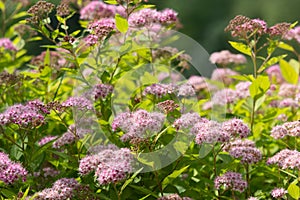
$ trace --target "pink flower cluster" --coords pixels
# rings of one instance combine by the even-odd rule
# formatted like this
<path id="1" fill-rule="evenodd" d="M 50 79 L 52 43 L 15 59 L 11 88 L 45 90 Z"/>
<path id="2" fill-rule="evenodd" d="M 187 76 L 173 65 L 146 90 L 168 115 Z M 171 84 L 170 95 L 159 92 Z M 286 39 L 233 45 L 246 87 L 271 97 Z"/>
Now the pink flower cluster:
<path id="1" fill-rule="evenodd" d="M 295 40 L 299 43 L 300 43 L 300 26 L 298 26 L 288 31 L 284 36 L 285 39 L 290 40 L 294 39 Z"/>
<path id="2" fill-rule="evenodd" d="M 226 88 L 221 90 L 220 90 L 215 93 L 212 97 L 211 102 L 214 104 L 212 105 L 217 105 L 226 106 L 227 104 L 231 104 L 237 101 L 238 99 L 238 95 L 236 91 L 232 89 L 228 88 Z"/>
<path id="3" fill-rule="evenodd" d="M 80 184 L 73 178 L 63 178 L 56 181 L 51 188 L 48 188 L 41 191 L 35 194 L 34 197 L 35 200 L 46 200 L 44 199 L 51 200 L 63 200 L 72 199 L 74 196 L 74 191 L 80 187 Z"/>
<path id="4" fill-rule="evenodd" d="M 161 130 L 162 127 L 165 119 L 165 116 L 161 113 L 156 112 L 150 113 L 144 110 L 138 110 L 138 111 L 130 113 L 131 112 L 125 112 L 120 114 L 116 116 L 112 124 L 112 127 L 113 131 L 120 129 L 126 133 L 121 137 L 122 142 L 123 141 L 128 141 L 132 139 L 150 137 L 152 133 L 155 133 Z"/>
<path id="5" fill-rule="evenodd" d="M 214 70 L 211 76 L 211 80 L 216 81 L 222 82 L 226 85 L 230 85 L 235 80 L 230 76 L 238 75 L 238 73 L 230 69 L 226 68 L 218 68 Z"/>
<path id="6" fill-rule="evenodd" d="M 194 113 L 189 113 L 183 114 L 180 118 L 176 119 L 173 125 L 177 130 L 182 129 L 190 128 L 194 126 L 196 123 L 201 122 L 206 122 L 210 121 L 204 118 L 201 118 L 199 114 L 192 112 Z"/>
<path id="7" fill-rule="evenodd" d="M 42 146 L 58 138 L 56 137 L 58 136 L 47 136 L 43 138 L 38 142 L 39 147 L 40 146 Z"/>
<path id="8" fill-rule="evenodd" d="M 241 120 L 239 119 L 231 119 L 222 123 L 222 129 L 229 133 L 232 137 L 236 137 L 245 138 L 249 135 L 250 131 L 249 127 Z"/>
<path id="9" fill-rule="evenodd" d="M 274 65 L 272 66 L 271 66 L 266 69 L 266 73 L 268 74 L 270 80 L 273 82 L 273 81 L 280 84 L 284 83 L 285 81 L 283 77 L 281 72 L 280 67 L 279 65 Z"/>
<path id="10" fill-rule="evenodd" d="M 69 98 L 65 101 L 62 103 L 62 106 L 67 108 L 72 107 L 74 107 L 80 110 L 91 110 L 93 109 L 93 105 L 91 101 L 88 99 L 84 97 L 71 97 Z"/>
<path id="11" fill-rule="evenodd" d="M 176 87 L 175 85 L 171 84 L 156 84 L 156 83 L 146 87 L 143 92 L 143 95 L 146 96 L 147 94 L 151 94 L 156 96 L 159 97 L 166 96 L 164 95 L 175 93 L 177 88 Z"/>
<path id="12" fill-rule="evenodd" d="M 266 22 L 262 20 L 258 19 L 251 19 L 247 17 L 240 15 L 237 16 L 229 22 L 229 24 L 225 29 L 225 31 L 230 31 L 232 36 L 235 37 L 247 38 L 248 36 L 253 34 L 254 33 L 261 35 L 266 34 L 268 30 Z"/>
<path id="13" fill-rule="evenodd" d="M 279 152 L 272 157 L 267 160 L 267 163 L 268 165 L 273 164 L 277 164 L 280 168 L 285 169 L 289 168 L 294 169 L 296 169 L 295 168 L 299 170 L 300 168 L 300 152 L 296 151 L 298 150 L 293 150 L 285 149 Z"/>
<path id="14" fill-rule="evenodd" d="M 273 198 L 280 199 L 284 197 L 284 195 L 288 193 L 288 191 L 283 188 L 275 188 L 271 191 L 271 195 Z"/>
<path id="15" fill-rule="evenodd" d="M 294 121 L 292 122 L 287 122 L 281 125 L 274 126 L 271 131 L 271 136 L 276 139 L 280 139 L 286 137 L 284 136 L 289 136 L 296 137 L 300 136 L 300 122 L 298 121 Z"/>
<path id="16" fill-rule="evenodd" d="M 104 84 L 98 84 L 96 85 L 95 85 L 92 93 L 93 97 L 95 100 L 104 99 L 110 94 L 113 92 L 113 87 L 112 85 Z"/>
<path id="17" fill-rule="evenodd" d="M 207 122 L 199 122 L 194 125 L 192 129 L 191 127 L 191 133 L 194 135 L 196 135 L 195 142 L 200 145 L 200 144 L 205 143 L 212 143 L 219 142 L 223 143 L 224 142 L 228 142 L 230 139 L 230 134 L 222 129 L 222 125 L 220 123 L 213 121 L 209 121 Z"/>
<path id="18" fill-rule="evenodd" d="M 234 54 L 227 50 L 222 50 L 224 51 L 216 52 L 215 52 L 211 54 L 209 59 L 211 63 L 215 64 L 219 64 L 225 66 L 231 64 L 245 64 L 247 61 L 246 57 L 244 55 L 240 54 Z"/>
<path id="19" fill-rule="evenodd" d="M 249 140 L 241 140 L 239 139 L 232 142 L 231 142 L 224 147 L 225 150 L 229 152 L 229 154 L 235 158 L 239 158 L 241 159 L 241 163 L 245 163 L 250 164 L 256 163 L 262 159 L 262 154 L 259 149 L 256 148 L 254 142 Z"/>
<path id="20" fill-rule="evenodd" d="M 95 154 L 87 156 L 80 161 L 79 170 L 80 175 L 86 175 L 94 171 L 95 171 L 95 175 L 100 185 L 118 182 L 126 178 L 126 173 L 130 173 L 132 171 L 132 167 L 133 157 L 129 149 L 125 148 L 119 149 L 115 146 L 110 145 L 110 146 L 100 148 L 101 150 Z"/>
<path id="21" fill-rule="evenodd" d="M 193 200 L 191 198 L 187 197 L 181 197 L 177 194 L 169 194 L 169 195 L 158 198 L 157 200 Z"/>
<path id="22" fill-rule="evenodd" d="M 167 100 L 162 102 L 161 102 L 157 104 L 158 108 L 162 111 L 166 113 L 172 112 L 173 111 L 180 106 L 177 104 L 172 100 Z"/>
<path id="23" fill-rule="evenodd" d="M 21 164 L 10 160 L 8 155 L 2 152 L 0 152 L 0 180 L 4 182 L 6 184 L 12 184 L 18 180 L 21 179 L 24 181 L 26 180 L 27 173 L 28 173 L 26 169 L 23 168 Z"/>
<path id="24" fill-rule="evenodd" d="M 25 105 L 21 105 L 21 104 L 14 105 L 8 108 L 4 113 L 0 114 L 0 125 L 7 125 L 12 123 L 15 124 L 19 125 L 21 127 L 29 127 L 31 128 L 36 127 L 45 123 L 45 119 L 44 115 L 50 113 L 50 112 L 43 103 L 37 100 L 29 102 Z"/>
<path id="25" fill-rule="evenodd" d="M 103 1 L 91 1 L 91 2 L 80 10 L 80 19 L 88 20 L 92 20 L 91 21 L 103 18 L 112 18 L 114 17 L 116 13 L 118 13 L 124 16 L 125 16 L 125 9 L 121 6 L 110 5 L 102 2 Z"/>
<path id="26" fill-rule="evenodd" d="M 240 192 L 240 193 L 244 191 L 247 187 L 247 182 L 242 179 L 242 175 L 240 173 L 232 172 L 229 171 L 227 172 L 221 176 L 219 176 L 214 180 L 214 184 L 216 189 L 220 189 L 222 186 L 224 189 L 225 190 L 231 190 Z"/>
<path id="27" fill-rule="evenodd" d="M 209 87 L 209 83 L 207 81 L 205 77 L 193 75 L 194 76 L 190 76 L 187 83 L 191 85 L 192 85 L 196 92 L 197 91 L 198 91 L 206 89 Z"/>
<path id="28" fill-rule="evenodd" d="M 236 85 L 235 84 L 235 88 L 237 93 L 238 98 L 242 99 L 246 98 L 250 96 L 249 88 L 251 84 L 251 82 L 247 81 L 242 82 L 244 81 L 240 82 Z"/>
<path id="29" fill-rule="evenodd" d="M 14 46 L 10 39 L 6 38 L 0 38 L 0 50 L 2 46 L 3 49 L 4 47 L 4 50 L 17 51 L 16 47 Z"/>
<path id="30" fill-rule="evenodd" d="M 105 37 L 112 31 L 115 29 L 115 20 L 112 18 L 104 18 L 97 21 L 95 21 L 90 24 L 88 28 L 90 30 L 91 34 L 90 34 L 85 38 L 85 42 L 89 45 L 91 46 L 97 44 L 99 40 L 100 40 Z"/>
<path id="31" fill-rule="evenodd" d="M 163 25 L 166 24 L 170 24 L 174 23 L 178 20 L 177 18 L 177 14 L 174 10 L 170 9 L 166 9 L 162 11 L 158 11 L 153 9 L 143 9 L 133 13 L 129 16 L 129 24 L 134 27 L 143 27 L 152 25 L 158 23 Z"/>
<path id="32" fill-rule="evenodd" d="M 195 96 L 196 94 L 195 90 L 192 85 L 188 84 L 184 84 L 179 86 L 177 95 L 180 96 L 186 97 L 191 96 Z"/>

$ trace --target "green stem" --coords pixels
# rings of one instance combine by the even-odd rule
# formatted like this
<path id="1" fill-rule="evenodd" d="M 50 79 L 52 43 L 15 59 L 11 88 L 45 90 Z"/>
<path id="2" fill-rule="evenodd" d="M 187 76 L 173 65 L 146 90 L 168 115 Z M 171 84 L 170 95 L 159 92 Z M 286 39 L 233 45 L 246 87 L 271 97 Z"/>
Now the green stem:
<path id="1" fill-rule="evenodd" d="M 247 185 L 248 185 L 246 194 L 247 196 L 246 195 L 247 199 L 249 197 L 251 192 L 250 187 L 250 180 L 249 165 L 247 164 L 245 164 L 246 176 Z"/>
<path id="2" fill-rule="evenodd" d="M 118 200 L 121 200 L 120 194 L 117 189 L 116 184 L 113 184 L 114 189 L 118 198 Z"/>

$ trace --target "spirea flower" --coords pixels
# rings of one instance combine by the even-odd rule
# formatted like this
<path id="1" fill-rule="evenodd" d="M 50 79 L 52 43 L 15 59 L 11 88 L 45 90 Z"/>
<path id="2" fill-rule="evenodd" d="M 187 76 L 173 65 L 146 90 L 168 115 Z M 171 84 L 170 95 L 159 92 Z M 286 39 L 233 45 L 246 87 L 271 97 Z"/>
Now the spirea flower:
<path id="1" fill-rule="evenodd" d="M 197 91 L 203 90 L 208 88 L 208 84 L 205 77 L 193 75 L 194 76 L 190 76 L 187 83 L 191 85 L 192 85 L 196 92 Z"/>
<path id="2" fill-rule="evenodd" d="M 280 86 L 278 94 L 281 97 L 283 97 L 288 98 L 286 97 L 294 98 L 297 93 L 298 93 L 299 89 L 299 87 L 295 85 L 287 83 L 284 83 L 281 85 Z"/>
<path id="3" fill-rule="evenodd" d="M 110 94 L 113 92 L 113 87 L 112 85 L 104 84 L 98 84 L 94 86 L 93 92 L 92 95 L 93 93 L 93 98 L 96 100 L 100 99 L 104 99 Z"/>
<path id="4" fill-rule="evenodd" d="M 11 160 L 10 160 L 8 155 L 2 152 L 0 152 L 0 180 L 4 182 L 6 184 L 12 184 L 18 180 L 20 180 L 25 181 L 26 179 L 27 173 L 28 173 L 26 169 L 22 167 L 22 165 Z"/>
<path id="5" fill-rule="evenodd" d="M 157 104 L 158 108 L 162 111 L 166 113 L 172 112 L 173 111 L 180 106 L 177 104 L 172 100 L 167 100 L 162 102 L 161 102 Z"/>
<path id="6" fill-rule="evenodd" d="M 287 134 L 288 136 L 288 131 L 285 127 L 281 125 L 276 125 L 278 126 L 273 127 L 271 131 L 271 136 L 276 139 L 279 139 L 284 138 Z"/>
<path id="7" fill-rule="evenodd" d="M 65 145 L 73 143 L 76 139 L 83 138 L 86 134 L 91 132 L 91 130 L 90 129 L 86 129 L 81 127 L 76 127 L 75 124 L 73 124 L 69 126 L 67 132 L 66 132 L 54 142 L 53 141 L 52 147 L 55 148 L 60 148 Z"/>
<path id="8" fill-rule="evenodd" d="M 224 106 L 228 104 L 234 103 L 238 98 L 238 95 L 236 91 L 232 89 L 226 88 L 221 90 L 220 90 L 215 93 L 212 97 L 212 101 L 213 105 L 219 105 Z"/>
<path id="9" fill-rule="evenodd" d="M 262 159 L 262 154 L 259 149 L 255 147 L 255 143 L 253 141 L 247 140 L 241 140 L 239 139 L 232 142 L 231 142 L 224 147 L 224 149 L 226 149 L 232 157 L 239 159 L 241 159 L 241 163 L 245 163 L 250 164 L 256 163 Z"/>
<path id="10" fill-rule="evenodd" d="M 245 82 L 239 82 L 235 87 L 237 94 L 237 96 L 241 99 L 242 99 L 246 98 L 250 96 L 249 88 L 251 84 L 251 82 L 247 81 L 243 81 Z"/>
<path id="11" fill-rule="evenodd" d="M 271 192 L 271 196 L 274 198 L 279 199 L 284 197 L 284 195 L 288 193 L 287 190 L 286 190 L 283 188 L 274 188 Z"/>
<path id="12" fill-rule="evenodd" d="M 51 188 L 48 188 L 36 193 L 34 196 L 34 199 L 37 200 L 46 200 L 44 199 L 51 200 L 58 200 L 56 199 L 63 200 L 72 199 L 74 196 L 76 189 L 77 189 L 81 186 L 80 185 L 74 178 L 63 178 L 56 181 Z"/>
<path id="13" fill-rule="evenodd" d="M 225 66 L 231 64 L 245 64 L 247 61 L 245 56 L 241 54 L 234 54 L 227 50 L 222 50 L 224 51 L 216 52 L 215 52 L 211 54 L 209 59 L 211 63 L 215 64 L 219 64 Z"/>
<path id="14" fill-rule="evenodd" d="M 125 148 L 118 149 L 116 146 L 111 146 L 106 148 L 104 146 L 101 151 L 96 154 L 91 155 L 87 156 L 80 161 L 79 170 L 80 175 L 86 175 L 92 172 L 95 172 L 95 176 L 100 184 L 104 184 L 115 183 L 122 180 L 126 177 L 126 173 L 130 173 L 132 171 L 132 167 L 133 157 L 129 149 Z"/>
<path id="15" fill-rule="evenodd" d="M 201 122 L 208 122 L 208 120 L 204 118 L 201 118 L 199 114 L 194 112 L 193 113 L 189 113 L 183 114 L 180 118 L 176 119 L 174 123 L 174 127 L 178 130 L 180 129 L 184 129 L 193 127 L 196 123 Z"/>
<path id="16" fill-rule="evenodd" d="M 191 96 L 195 96 L 196 93 L 195 92 L 194 88 L 189 84 L 182 84 L 184 85 L 179 86 L 177 95 L 180 96 L 187 97 Z"/>
<path id="17" fill-rule="evenodd" d="M 279 102 L 278 107 L 280 108 L 284 108 L 288 107 L 297 108 L 299 107 L 299 102 L 294 99 L 290 98 L 286 98 L 280 101 Z"/>
<path id="18" fill-rule="evenodd" d="M 222 188 L 225 190 L 230 190 L 237 191 L 241 193 L 247 188 L 247 182 L 242 179 L 242 175 L 239 173 L 229 171 L 227 172 L 221 176 L 218 176 L 214 181 L 215 188 L 218 189 Z"/>
<path id="19" fill-rule="evenodd" d="M 280 168 L 285 169 L 289 168 L 291 169 L 295 169 L 295 168 L 299 170 L 300 168 L 300 152 L 296 151 L 298 150 L 293 150 L 285 149 L 279 152 L 272 157 L 267 160 L 267 163 L 268 165 L 273 164 L 277 164 Z"/>
<path id="20" fill-rule="evenodd" d="M 158 198 L 157 200 L 193 200 L 191 198 L 187 197 L 181 197 L 177 194 L 169 194 L 169 195 Z"/>
<path id="21" fill-rule="evenodd" d="M 125 133 L 121 138 L 122 141 L 128 141 L 135 138 L 143 138 L 148 137 L 153 133 L 160 131 L 163 125 L 165 118 L 165 116 L 161 113 L 156 112 L 150 113 L 144 110 L 138 110 L 138 111 L 131 113 L 122 113 L 115 118 L 113 122 L 112 127 L 114 131 L 119 128 L 125 132 Z"/>
<path id="22" fill-rule="evenodd" d="M 65 101 L 62 103 L 62 106 L 67 108 L 72 107 L 74 107 L 80 110 L 91 110 L 93 109 L 92 102 L 88 99 L 84 97 L 71 97 L 69 98 Z"/>
<path id="23" fill-rule="evenodd" d="M 6 38 L 0 38 L 0 49 L 3 48 L 5 49 L 3 50 L 17 51 L 16 47 L 14 45 L 11 41 L 10 39 Z"/>
<path id="24" fill-rule="evenodd" d="M 284 35 L 284 39 L 288 40 L 292 40 L 293 39 L 297 41 L 299 44 L 300 42 L 300 26 L 298 26 L 290 30 Z"/>
<path id="25" fill-rule="evenodd" d="M 171 84 L 153 84 L 151 85 L 146 87 L 143 92 L 143 95 L 151 94 L 156 96 L 159 97 L 165 96 L 165 95 L 174 93 L 176 92 L 176 88 L 175 85 Z"/>
<path id="26" fill-rule="evenodd" d="M 33 102 L 29 102 L 25 105 L 21 105 L 21 104 L 14 105 L 8 108 L 4 113 L 0 114 L 0 125 L 7 125 L 11 123 L 16 124 L 22 127 L 27 127 L 32 128 L 36 127 L 45 123 L 45 119 L 44 115 L 49 113 L 49 109 L 48 111 L 45 106 L 42 102 L 38 101 L 31 101 Z"/>
<path id="27" fill-rule="evenodd" d="M 250 132 L 249 126 L 245 124 L 242 120 L 238 119 L 231 119 L 222 123 L 222 129 L 229 133 L 232 137 L 237 137 L 244 138 L 248 136 Z"/>
<path id="28" fill-rule="evenodd" d="M 276 24 L 273 26 L 269 28 L 268 29 L 267 31 L 272 37 L 277 36 L 283 37 L 287 34 L 290 29 L 291 25 L 290 23 L 282 22 L 284 23 L 280 23 Z"/>
<path id="29" fill-rule="evenodd" d="M 47 136 L 43 138 L 38 142 L 39 147 L 40 146 L 42 146 L 58 138 L 56 137 L 58 136 Z"/>
<path id="30" fill-rule="evenodd" d="M 270 80 L 280 84 L 284 83 L 285 81 L 283 77 L 281 72 L 280 67 L 279 65 L 274 65 L 272 66 L 271 66 L 266 69 L 266 73 L 268 74 Z"/>
<path id="31" fill-rule="evenodd" d="M 117 12 L 118 13 L 124 16 L 124 9 L 120 6 L 111 5 L 104 3 L 101 1 L 91 1 L 91 2 L 80 10 L 80 19 L 88 20 L 92 20 L 91 21 L 103 18 L 113 18 Z"/>
<path id="32" fill-rule="evenodd" d="M 238 75 L 238 73 L 230 69 L 226 68 L 218 68 L 214 70 L 211 76 L 211 80 L 222 82 L 226 85 L 228 85 L 232 83 L 233 83 L 234 79 L 232 78 L 231 77 L 231 76 Z"/>
<path id="33" fill-rule="evenodd" d="M 46 19 L 48 16 L 52 11 L 55 7 L 55 5 L 51 3 L 44 1 L 42 1 L 40 0 L 30 8 L 27 12 L 28 13 L 32 16 L 26 20 L 29 21 L 27 22 L 34 24 L 38 24 L 40 20 Z"/>
<path id="34" fill-rule="evenodd" d="M 251 19 L 247 17 L 240 15 L 237 16 L 229 22 L 229 24 L 225 29 L 225 31 L 230 31 L 232 36 L 235 37 L 245 38 L 254 33 L 259 34 L 257 35 L 262 35 L 266 33 L 267 33 L 267 25 L 265 21 L 258 19 Z"/>
<path id="35" fill-rule="evenodd" d="M 195 124 L 191 130 L 191 134 L 196 135 L 195 142 L 200 145 L 200 144 L 205 143 L 209 143 L 222 142 L 220 143 L 228 142 L 230 139 L 230 134 L 222 129 L 222 125 L 219 123 L 215 121 L 210 121 L 206 122 L 199 122 Z"/>
<path id="36" fill-rule="evenodd" d="M 134 27 L 150 26 L 156 23 L 165 24 L 171 24 L 176 22 L 177 20 L 177 14 L 174 10 L 170 9 L 166 9 L 162 11 L 158 11 L 153 9 L 143 9 L 133 13 L 129 16 L 129 24 Z"/>

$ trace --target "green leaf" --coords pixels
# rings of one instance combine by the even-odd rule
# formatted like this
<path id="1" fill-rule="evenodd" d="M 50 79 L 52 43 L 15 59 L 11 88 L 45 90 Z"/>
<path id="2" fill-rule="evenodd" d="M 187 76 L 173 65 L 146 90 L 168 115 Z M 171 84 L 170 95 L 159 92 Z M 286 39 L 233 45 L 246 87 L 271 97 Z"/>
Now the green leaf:
<path id="1" fill-rule="evenodd" d="M 0 1 L 0 10 L 4 11 L 5 9 L 5 5 L 3 1 Z"/>
<path id="2" fill-rule="evenodd" d="M 190 165 L 188 165 L 178 170 L 175 170 L 162 181 L 162 189 L 166 189 L 164 188 L 169 184 L 176 178 L 181 174 L 187 169 L 188 169 Z"/>
<path id="3" fill-rule="evenodd" d="M 255 100 L 256 100 L 263 96 L 269 88 L 270 86 L 270 82 L 268 76 L 259 76 L 254 80 L 253 79 L 252 83 L 249 88 L 250 92 L 250 96 Z"/>
<path id="4" fill-rule="evenodd" d="M 28 187 L 24 193 L 21 199 L 21 200 L 25 200 L 29 192 L 30 187 Z"/>
<path id="5" fill-rule="evenodd" d="M 133 174 L 130 178 L 126 180 L 124 184 L 123 184 L 121 188 L 120 193 L 120 195 L 123 191 L 134 179 L 143 169 L 142 167 L 141 169 L 140 169 Z"/>
<path id="6" fill-rule="evenodd" d="M 119 3 L 115 0 L 105 0 L 104 2 L 108 4 L 117 5 Z"/>
<path id="7" fill-rule="evenodd" d="M 207 144 L 205 143 L 200 146 L 199 154 L 199 158 L 203 158 L 205 157 L 212 151 L 213 147 L 211 144 Z"/>
<path id="8" fill-rule="evenodd" d="M 289 51 L 294 52 L 294 48 L 290 45 L 287 44 L 283 42 L 279 42 L 278 47 L 285 50 Z"/>
<path id="9" fill-rule="evenodd" d="M 126 33 L 128 29 L 129 25 L 128 26 L 128 21 L 120 15 L 118 14 L 115 15 L 116 26 L 118 30 L 122 33 Z"/>
<path id="10" fill-rule="evenodd" d="M 298 186 L 297 185 L 297 181 L 296 183 L 295 181 L 291 183 L 288 188 L 288 194 L 293 198 L 298 200 L 300 197 L 300 190 Z"/>
<path id="11" fill-rule="evenodd" d="M 229 41 L 229 43 L 232 47 L 240 52 L 245 54 L 251 56 L 251 48 L 245 44 L 240 42 Z"/>
<path id="12" fill-rule="evenodd" d="M 277 63 L 281 60 L 287 56 L 287 54 L 283 54 L 285 55 L 276 56 L 278 57 L 273 57 L 270 59 L 263 65 L 259 68 L 258 73 L 260 73 L 268 67 L 273 65 Z"/>
<path id="13" fill-rule="evenodd" d="M 298 69 L 296 72 L 296 69 L 286 61 L 284 60 L 280 60 L 280 62 L 279 62 L 282 75 L 286 81 L 292 84 L 297 84 L 298 82 L 298 75 L 297 71 L 298 71 L 299 71 L 299 67 Z"/>

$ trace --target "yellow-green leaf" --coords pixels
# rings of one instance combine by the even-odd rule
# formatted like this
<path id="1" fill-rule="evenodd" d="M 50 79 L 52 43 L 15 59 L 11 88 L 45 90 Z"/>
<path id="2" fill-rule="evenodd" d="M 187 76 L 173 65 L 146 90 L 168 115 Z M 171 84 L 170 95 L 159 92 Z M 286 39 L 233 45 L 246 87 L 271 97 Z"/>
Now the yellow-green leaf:
<path id="1" fill-rule="evenodd" d="M 288 194 L 293 198 L 298 200 L 300 197 L 300 191 L 299 187 L 298 187 L 296 182 L 293 182 L 289 185 L 288 190 Z"/>
<path id="2" fill-rule="evenodd" d="M 128 21 L 120 15 L 118 14 L 116 14 L 115 17 L 116 24 L 116 28 L 122 33 L 126 33 L 128 29 Z"/>
<path id="3" fill-rule="evenodd" d="M 282 59 L 283 60 L 279 60 L 281 61 L 279 62 L 282 75 L 286 81 L 292 84 L 297 84 L 298 82 L 298 74 L 297 72 L 292 65 L 291 65 L 286 61 Z"/>
<path id="4" fill-rule="evenodd" d="M 245 44 L 240 42 L 229 41 L 229 44 L 235 49 L 241 52 L 242 53 L 246 54 L 247 55 L 251 56 L 251 48 Z"/>

